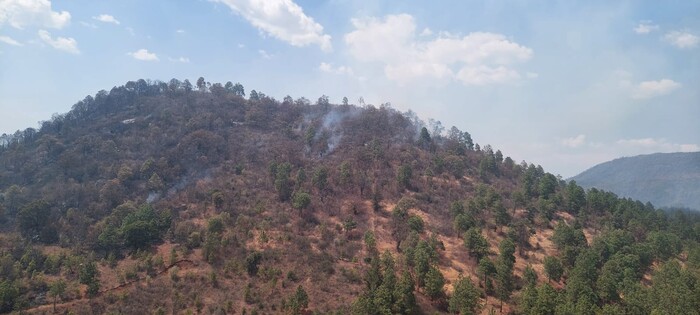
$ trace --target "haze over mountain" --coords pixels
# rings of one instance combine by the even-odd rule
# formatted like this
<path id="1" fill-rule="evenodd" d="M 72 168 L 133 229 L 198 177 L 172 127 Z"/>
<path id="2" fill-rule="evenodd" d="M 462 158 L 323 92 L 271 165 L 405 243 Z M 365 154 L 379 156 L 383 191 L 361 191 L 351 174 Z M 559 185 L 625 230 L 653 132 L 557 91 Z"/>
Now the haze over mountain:
<path id="1" fill-rule="evenodd" d="M 621 196 L 651 202 L 658 207 L 685 207 L 700 210 L 700 152 L 693 152 L 689 153 L 660 153 L 630 157 L 625 157 L 599 164 L 571 178 L 579 185 L 586 188 L 594 187 L 613 192 Z"/>

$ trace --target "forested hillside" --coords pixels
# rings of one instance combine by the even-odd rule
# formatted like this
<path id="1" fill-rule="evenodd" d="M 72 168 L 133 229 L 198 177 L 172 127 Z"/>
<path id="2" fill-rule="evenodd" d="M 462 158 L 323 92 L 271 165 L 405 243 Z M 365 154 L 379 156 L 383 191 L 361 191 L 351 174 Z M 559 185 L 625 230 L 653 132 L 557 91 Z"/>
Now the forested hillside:
<path id="1" fill-rule="evenodd" d="M 492 146 L 475 144 L 469 133 L 431 121 L 427 125 L 414 114 L 396 111 L 390 105 L 330 104 L 325 95 L 312 102 L 305 98 L 277 100 L 238 84 L 211 84 L 200 78 L 195 85 L 173 79 L 169 83 L 140 80 L 86 97 L 65 114 L 56 115 L 36 128 L 0 137 L 0 312 L 101 314 L 110 313 L 145 314 L 425 314 L 441 313 L 586 314 L 698 314 L 700 305 L 700 218 L 697 214 L 655 209 L 652 204 L 621 198 L 612 193 L 568 183 L 533 164 L 517 163 Z"/>
<path id="2" fill-rule="evenodd" d="M 655 205 L 661 207 L 676 207 L 691 208 L 695 210 L 700 210 L 700 151 L 691 153 L 660 153 L 621 158 L 597 165 L 572 178 L 580 185 L 587 188 L 595 187 L 614 192 L 622 196 L 651 202 Z"/>

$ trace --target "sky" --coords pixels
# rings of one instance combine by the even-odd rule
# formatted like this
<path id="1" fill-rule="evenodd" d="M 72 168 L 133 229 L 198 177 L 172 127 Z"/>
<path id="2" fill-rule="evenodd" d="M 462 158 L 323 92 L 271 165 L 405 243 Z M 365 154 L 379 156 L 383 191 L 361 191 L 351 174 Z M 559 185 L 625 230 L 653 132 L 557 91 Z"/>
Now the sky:
<path id="1" fill-rule="evenodd" d="M 32 127 L 56 113 L 64 113 L 83 98 L 139 78 L 167 81 L 173 78 L 195 82 L 200 75 L 210 82 L 240 82 L 248 91 L 255 89 L 280 100 L 287 95 L 315 100 L 324 94 L 337 103 L 347 96 L 351 103 L 388 104 L 401 111 L 412 110 L 425 120 L 439 120 L 447 130 L 453 125 L 469 133 L 480 146 L 488 144 L 516 160 L 540 164 L 548 171 L 567 178 L 599 163 L 620 157 L 659 152 L 700 152 L 700 1 L 478 1 L 226 0 L 129 0 L 111 1 L 79 0 L 0 0 L 0 134 Z"/>

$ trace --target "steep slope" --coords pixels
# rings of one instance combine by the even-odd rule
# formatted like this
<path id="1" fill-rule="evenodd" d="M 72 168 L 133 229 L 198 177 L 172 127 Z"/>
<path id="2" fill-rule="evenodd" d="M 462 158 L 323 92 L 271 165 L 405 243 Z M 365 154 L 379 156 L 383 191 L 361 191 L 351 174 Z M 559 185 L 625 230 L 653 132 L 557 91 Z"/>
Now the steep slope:
<path id="1" fill-rule="evenodd" d="M 439 125 L 427 126 L 414 115 L 383 106 L 332 105 L 322 96 L 313 104 L 304 98 L 276 100 L 252 90 L 246 99 L 242 85 L 207 83 L 194 90 L 188 81 L 152 82 L 141 80 L 87 97 L 66 114 L 54 116 L 37 130 L 28 129 L 0 139 L 0 312 L 19 311 L 42 314 L 71 311 L 78 314 L 126 313 L 295 314 L 319 313 L 342 314 L 524 313 L 528 314 L 589 312 L 636 313 L 700 309 L 700 302 L 688 295 L 700 291 L 697 269 L 700 264 L 700 217 L 690 214 L 660 212 L 650 206 L 597 190 L 584 191 L 580 186 L 561 181 L 535 164 L 518 164 L 490 146 L 474 144 L 469 134 L 454 128 L 443 134 Z"/>
<path id="2" fill-rule="evenodd" d="M 656 206 L 663 207 L 682 207 L 700 210 L 700 151 L 691 153 L 661 153 L 620 158 L 597 165 L 572 178 L 581 186 L 587 188 L 594 187 L 613 192 L 621 196 L 651 202 Z"/>

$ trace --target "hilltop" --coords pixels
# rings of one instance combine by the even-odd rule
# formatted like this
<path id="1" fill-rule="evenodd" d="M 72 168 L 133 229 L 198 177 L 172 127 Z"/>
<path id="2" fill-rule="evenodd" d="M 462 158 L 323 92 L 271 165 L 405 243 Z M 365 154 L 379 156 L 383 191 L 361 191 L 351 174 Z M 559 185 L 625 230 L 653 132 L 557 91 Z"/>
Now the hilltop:
<path id="1" fill-rule="evenodd" d="M 700 211 L 700 151 L 691 153 L 660 153 L 620 158 L 597 165 L 572 178 L 578 184 L 586 188 L 594 187 L 613 192 L 621 196 L 652 203 L 656 206 L 663 207 L 691 208 Z"/>
<path id="2" fill-rule="evenodd" d="M 615 194 L 562 181 L 537 165 L 514 161 L 489 145 L 476 144 L 468 132 L 453 127 L 447 130 L 438 122 L 426 124 L 412 112 L 402 113 L 389 105 L 331 104 L 325 95 L 313 102 L 288 96 L 280 101 L 232 82 L 211 84 L 200 78 L 194 87 L 189 81 L 152 82 L 140 80 L 86 97 L 65 114 L 55 115 L 39 127 L 0 137 L 0 312 L 52 313 L 54 309 L 82 314 L 98 313 L 343 314 L 524 313 L 638 314 L 662 311 L 693 314 L 700 306 L 697 295 L 700 291 L 700 217 L 683 212 L 665 212 L 638 201 L 618 198 Z"/>

